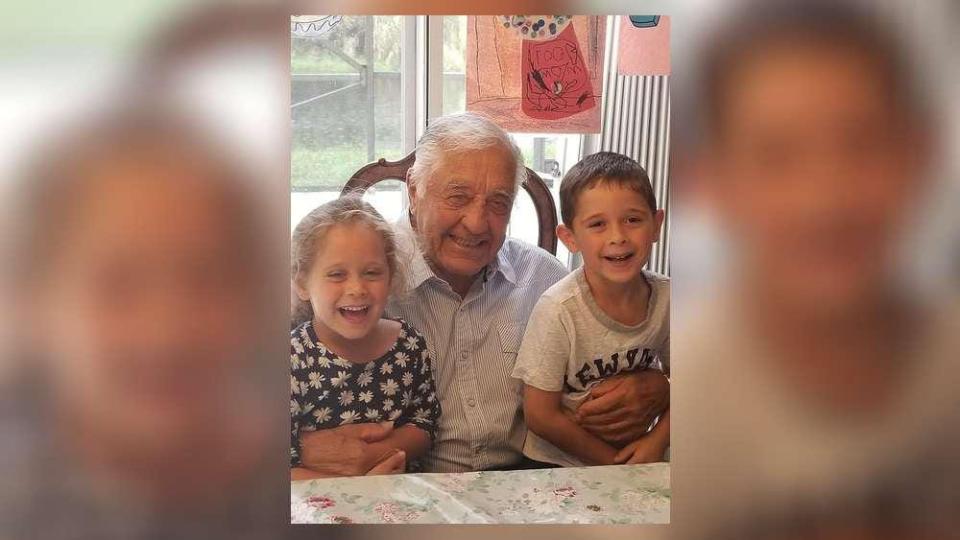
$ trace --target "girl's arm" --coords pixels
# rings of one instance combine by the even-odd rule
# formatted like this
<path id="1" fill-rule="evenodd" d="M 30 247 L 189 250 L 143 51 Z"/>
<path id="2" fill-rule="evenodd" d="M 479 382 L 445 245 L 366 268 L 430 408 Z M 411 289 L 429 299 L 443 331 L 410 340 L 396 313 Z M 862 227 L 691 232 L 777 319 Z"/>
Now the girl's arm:
<path id="1" fill-rule="evenodd" d="M 382 448 L 384 452 L 394 449 L 399 449 L 405 452 L 407 460 L 413 460 L 425 454 L 430 447 L 431 441 L 429 434 L 419 427 L 413 424 L 406 424 L 394 429 L 389 436 L 379 442 L 371 443 L 371 447 Z"/>
<path id="2" fill-rule="evenodd" d="M 527 427 L 535 433 L 560 449 L 577 457 L 588 464 L 597 465 L 605 465 L 614 464 L 617 453 L 617 449 L 587 431 L 564 413 L 561 407 L 561 391 L 545 391 L 527 384 L 524 388 L 523 406 Z"/>
<path id="3" fill-rule="evenodd" d="M 407 461 L 416 459 L 425 454 L 431 447 L 433 438 L 438 428 L 441 409 L 432 374 L 432 359 L 424 337 L 413 328 L 408 330 L 410 336 L 415 338 L 416 344 L 406 346 L 413 359 L 410 368 L 413 378 L 409 386 L 416 394 L 417 399 L 412 400 L 404 409 L 397 423 L 402 423 L 385 439 L 377 444 L 387 449 L 397 448 L 405 451 Z"/>

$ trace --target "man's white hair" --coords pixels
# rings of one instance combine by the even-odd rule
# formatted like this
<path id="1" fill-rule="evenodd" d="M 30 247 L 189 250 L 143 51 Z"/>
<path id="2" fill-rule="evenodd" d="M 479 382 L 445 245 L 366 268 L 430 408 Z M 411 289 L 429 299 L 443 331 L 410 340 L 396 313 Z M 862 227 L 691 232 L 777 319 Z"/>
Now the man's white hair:
<path id="1" fill-rule="evenodd" d="M 526 176 L 526 171 L 521 152 L 512 138 L 492 121 L 478 114 L 466 112 L 443 116 L 433 120 L 428 126 L 417 145 L 415 161 L 409 172 L 409 182 L 416 186 L 417 197 L 421 200 L 426 190 L 427 182 L 437 166 L 444 153 L 457 152 L 468 150 L 481 150 L 499 145 L 511 154 L 515 162 L 515 178 L 514 193 L 516 193 Z"/>

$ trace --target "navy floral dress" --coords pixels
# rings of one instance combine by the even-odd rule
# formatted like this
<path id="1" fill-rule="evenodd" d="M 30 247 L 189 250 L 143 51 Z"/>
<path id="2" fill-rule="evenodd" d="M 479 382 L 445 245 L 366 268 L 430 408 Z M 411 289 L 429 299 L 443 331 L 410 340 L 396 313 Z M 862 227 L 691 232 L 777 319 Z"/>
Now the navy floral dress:
<path id="1" fill-rule="evenodd" d="M 395 427 L 412 424 L 428 432 L 432 441 L 435 437 L 441 411 L 431 371 L 431 359 L 424 337 L 415 329 L 402 320 L 397 342 L 378 359 L 362 364 L 353 363 L 328 350 L 319 340 L 310 320 L 291 331 L 291 432 L 290 467 L 301 466 L 299 451 L 299 435 L 301 430 L 326 429 L 353 423 L 393 421 Z M 408 461 L 408 470 L 419 470 L 419 463 Z"/>

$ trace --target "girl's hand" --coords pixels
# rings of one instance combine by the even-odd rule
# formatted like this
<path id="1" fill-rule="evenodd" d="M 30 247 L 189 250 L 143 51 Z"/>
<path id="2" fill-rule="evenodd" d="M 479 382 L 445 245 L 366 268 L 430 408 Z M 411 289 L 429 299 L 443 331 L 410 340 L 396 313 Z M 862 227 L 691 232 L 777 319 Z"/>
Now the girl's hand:
<path id="1" fill-rule="evenodd" d="M 666 448 L 662 443 L 658 441 L 648 433 L 628 445 L 618 452 L 614 459 L 615 463 L 624 464 L 633 464 L 650 463 L 662 461 Z"/>
<path id="2" fill-rule="evenodd" d="M 402 450 L 396 449 L 394 452 L 370 469 L 365 475 L 399 474 L 404 473 L 406 468 L 406 453 Z"/>

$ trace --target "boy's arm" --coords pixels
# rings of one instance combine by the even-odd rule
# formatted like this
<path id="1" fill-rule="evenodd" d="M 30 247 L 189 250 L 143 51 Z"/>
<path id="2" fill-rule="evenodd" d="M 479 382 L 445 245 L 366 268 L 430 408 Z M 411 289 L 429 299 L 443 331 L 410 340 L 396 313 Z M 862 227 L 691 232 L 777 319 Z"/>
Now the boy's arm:
<path id="1" fill-rule="evenodd" d="M 606 465 L 613 464 L 618 450 L 581 427 L 561 410 L 561 392 L 545 391 L 529 385 L 524 386 L 524 415 L 529 429 L 562 450 L 591 465 Z"/>
<path id="2" fill-rule="evenodd" d="M 648 463 L 662 461 L 665 453 L 670 444 L 670 415 L 668 409 L 659 419 L 656 425 L 647 433 L 625 447 L 616 455 L 615 462 L 632 464 L 639 463 Z"/>

